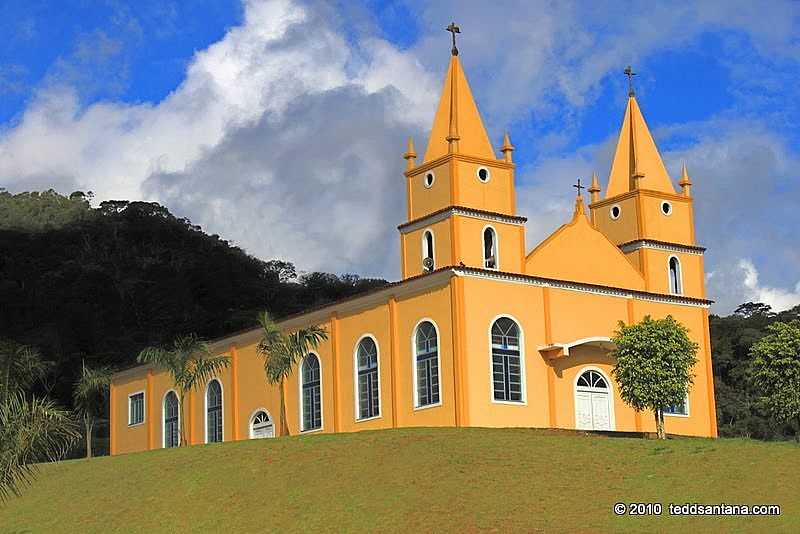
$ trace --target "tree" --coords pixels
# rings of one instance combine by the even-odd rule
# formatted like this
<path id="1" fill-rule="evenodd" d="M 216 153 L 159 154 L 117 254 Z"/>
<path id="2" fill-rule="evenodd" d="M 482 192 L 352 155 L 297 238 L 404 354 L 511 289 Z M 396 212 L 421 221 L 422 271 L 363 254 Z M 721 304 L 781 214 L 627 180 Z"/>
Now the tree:
<path id="1" fill-rule="evenodd" d="M 699 345 L 689 338 L 687 329 L 670 315 L 663 319 L 655 320 L 647 315 L 640 323 L 628 326 L 621 322 L 612 340 L 617 347 L 612 354 L 616 359 L 616 364 L 612 372 L 619 385 L 622 399 L 638 411 L 648 409 L 654 412 L 659 439 L 665 439 L 663 412 L 664 407 L 684 401 L 693 380 L 692 368 L 697 361 L 696 354 Z"/>
<path id="2" fill-rule="evenodd" d="M 188 444 L 185 433 L 184 400 L 186 394 L 206 382 L 228 366 L 230 361 L 227 355 L 213 356 L 207 343 L 201 340 L 193 334 L 176 338 L 171 349 L 152 347 L 144 348 L 137 357 L 140 363 L 151 364 L 163 367 L 170 373 L 178 393 L 178 397 L 180 428 L 180 446 Z"/>
<path id="3" fill-rule="evenodd" d="M 284 392 L 285 380 L 291 376 L 294 366 L 322 341 L 329 338 L 324 328 L 314 325 L 285 335 L 265 310 L 258 317 L 262 332 L 262 337 L 257 346 L 257 353 L 264 358 L 264 368 L 268 383 L 272 385 L 279 385 L 280 405 L 280 435 L 285 436 L 290 434 L 287 421 Z"/>
<path id="4" fill-rule="evenodd" d="M 8 398 L 18 393 L 24 393 L 36 380 L 44 378 L 50 367 L 42 358 L 37 349 L 8 340 L 0 340 L 0 404 L 4 403 Z"/>
<path id="5" fill-rule="evenodd" d="M 22 394 L 13 394 L 0 404 L 0 502 L 6 500 L 12 495 L 18 495 L 20 484 L 31 482 L 36 471 L 35 463 L 46 460 L 55 461 L 63 457 L 79 436 L 74 423 L 68 412 L 57 407 L 52 401 L 45 399 L 26 400 Z"/>
<path id="6" fill-rule="evenodd" d="M 752 346 L 750 352 L 752 359 L 751 369 L 753 382 L 761 396 L 761 401 L 775 418 L 782 422 L 797 422 L 798 428 L 795 434 L 796 438 L 800 443 L 800 321 L 795 320 L 790 322 L 776 322 L 767 327 L 768 334 L 757 341 Z"/>
<path id="7" fill-rule="evenodd" d="M 76 412 L 83 420 L 86 445 L 86 459 L 92 458 L 92 443 L 93 429 L 97 419 L 100 415 L 101 409 L 106 399 L 112 376 L 112 371 L 109 367 L 89 368 L 83 364 L 81 374 L 74 387 L 73 396 L 73 405 Z"/>

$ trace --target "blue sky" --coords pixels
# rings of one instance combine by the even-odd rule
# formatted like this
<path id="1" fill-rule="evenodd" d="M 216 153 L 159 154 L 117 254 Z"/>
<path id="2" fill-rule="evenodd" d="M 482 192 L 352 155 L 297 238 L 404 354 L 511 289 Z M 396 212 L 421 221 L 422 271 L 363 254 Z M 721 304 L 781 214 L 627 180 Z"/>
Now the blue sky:
<path id="1" fill-rule="evenodd" d="M 707 251 L 708 288 L 721 313 L 746 300 L 763 300 L 780 309 L 800 302 L 800 253 L 797 246 L 798 157 L 799 7 L 790 2 L 618 3 L 463 2 L 324 2 L 283 0 L 81 1 L 11 1 L 0 4 L 0 107 L 0 186 L 12 191 L 47 188 L 95 190 L 98 198 L 141 198 L 157 201 L 263 258 L 286 257 L 302 268 L 398 277 L 396 225 L 402 220 L 402 138 L 411 134 L 423 148 L 450 49 L 444 26 L 453 18 L 461 24 L 460 53 L 490 135 L 496 142 L 507 128 L 517 149 L 519 211 L 528 217 L 528 248 L 533 247 L 569 216 L 573 180 L 596 172 L 605 180 L 627 93 L 622 68 L 632 63 L 639 102 L 674 179 L 681 161 L 686 161 L 695 185 L 698 234 Z M 299 192 L 318 191 L 313 199 Z"/>

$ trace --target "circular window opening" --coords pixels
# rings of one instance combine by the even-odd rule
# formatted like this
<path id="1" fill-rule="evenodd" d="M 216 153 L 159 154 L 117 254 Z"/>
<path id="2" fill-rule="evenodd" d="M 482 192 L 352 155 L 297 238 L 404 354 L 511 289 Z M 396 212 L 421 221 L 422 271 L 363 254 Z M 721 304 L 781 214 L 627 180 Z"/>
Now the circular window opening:
<path id="1" fill-rule="evenodd" d="M 488 169 L 484 167 L 480 167 L 477 171 L 477 176 L 480 181 L 485 183 L 489 181 L 490 178 L 490 174 Z"/>
<path id="2" fill-rule="evenodd" d="M 621 208 L 617 205 L 615 205 L 611 207 L 610 212 L 611 219 L 615 220 L 619 218 L 621 213 Z"/>
<path id="3" fill-rule="evenodd" d="M 672 207 L 670 203 L 666 201 L 663 201 L 661 205 L 661 210 L 664 215 L 670 215 L 672 212 Z"/>
<path id="4" fill-rule="evenodd" d="M 424 184 L 426 188 L 430 188 L 433 184 L 435 180 L 435 176 L 434 176 L 433 172 L 427 172 L 424 179 Z"/>

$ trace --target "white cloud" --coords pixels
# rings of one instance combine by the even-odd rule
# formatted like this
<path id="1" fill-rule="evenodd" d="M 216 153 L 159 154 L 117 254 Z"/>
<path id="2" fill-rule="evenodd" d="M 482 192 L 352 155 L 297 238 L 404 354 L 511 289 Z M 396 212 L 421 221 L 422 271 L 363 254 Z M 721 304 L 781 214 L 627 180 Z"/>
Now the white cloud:
<path id="1" fill-rule="evenodd" d="M 263 258 L 281 257 L 296 262 L 301 269 L 322 269 L 394 277 L 399 273 L 396 225 L 404 219 L 403 137 L 415 133 L 418 148 L 423 147 L 448 55 L 443 26 L 457 12 L 463 29 L 460 48 L 483 114 L 495 140 L 508 121 L 558 117 L 560 126 L 541 137 L 514 140 L 518 147 L 534 143 L 547 156 L 518 171 L 520 213 L 529 217 L 529 249 L 570 217 L 574 195 L 569 185 L 597 170 L 603 181 L 607 175 L 614 138 L 562 155 L 552 151 L 574 135 L 583 108 L 598 97 L 602 83 L 623 64 L 645 60 L 652 53 L 688 45 L 706 30 L 732 29 L 746 36 L 765 57 L 797 58 L 798 45 L 793 30 L 798 11 L 782 1 L 770 3 L 770 10 L 750 3 L 634 4 L 621 7 L 593 4 L 509 2 L 502 8 L 484 3 L 419 3 L 421 37 L 410 49 L 403 50 L 367 32 L 352 34 L 327 4 L 304 4 L 291 0 L 244 0 L 244 22 L 193 58 L 182 84 L 160 102 L 135 104 L 105 101 L 85 107 L 70 79 L 52 79 L 36 93 L 18 122 L 0 131 L 0 182 L 10 190 L 48 188 L 93 190 L 98 198 L 153 199 Z M 751 258 L 767 288 L 779 288 L 800 278 L 800 259 L 795 234 L 800 222 L 790 194 L 797 186 L 792 180 L 800 162 L 796 151 L 764 122 L 735 118 L 661 128 L 658 139 L 691 138 L 663 156 L 675 177 L 680 160 L 686 159 L 694 182 L 699 240 L 708 247 L 709 296 L 718 300 L 717 311 L 731 311 L 747 293 L 742 275 L 734 285 L 714 285 L 742 258 Z"/>

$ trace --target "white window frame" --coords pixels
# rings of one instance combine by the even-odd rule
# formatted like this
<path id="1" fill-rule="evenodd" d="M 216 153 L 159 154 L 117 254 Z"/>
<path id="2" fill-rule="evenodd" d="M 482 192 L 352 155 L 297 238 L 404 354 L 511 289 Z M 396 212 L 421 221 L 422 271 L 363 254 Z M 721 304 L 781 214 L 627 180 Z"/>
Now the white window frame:
<path id="1" fill-rule="evenodd" d="M 177 420 L 178 430 L 178 447 L 181 447 L 181 434 L 180 430 L 181 426 L 181 411 L 180 407 L 181 401 L 180 397 L 175 389 L 168 389 L 162 397 L 162 409 L 161 426 L 162 444 L 162 448 L 166 448 L 166 421 L 165 423 L 166 415 L 166 400 L 169 393 L 174 393 L 178 403 L 178 416 Z"/>
<path id="2" fill-rule="evenodd" d="M 486 184 L 487 183 L 491 180 L 492 174 L 489 168 L 485 166 L 478 166 L 475 172 L 476 173 L 476 177 L 480 183 Z M 487 176 L 486 180 L 481 179 L 480 176 L 480 171 L 482 170 L 486 170 Z"/>
<path id="3" fill-rule="evenodd" d="M 609 216 L 611 220 L 618 220 L 621 216 L 621 206 L 618 204 L 613 204 L 609 209 Z M 613 214 L 614 207 L 618 209 L 618 215 L 615 217 Z"/>
<path id="4" fill-rule="evenodd" d="M 436 321 L 429 317 L 424 317 L 417 322 L 412 330 L 411 343 L 412 367 L 413 403 L 413 411 L 429 409 L 442 406 L 444 396 L 443 391 L 443 378 L 441 366 L 441 341 L 440 330 Z M 416 337 L 419 326 L 425 322 L 430 322 L 434 327 L 437 337 L 437 367 L 439 375 L 439 400 L 438 402 L 421 406 L 418 399 L 417 358 L 417 354 Z"/>
<path id="5" fill-rule="evenodd" d="M 491 224 L 487 224 L 482 228 L 480 236 L 482 268 L 490 270 L 500 271 L 500 256 L 499 235 L 495 227 Z M 486 267 L 485 247 L 484 236 L 486 229 L 491 229 L 493 236 L 493 240 L 495 255 L 495 268 Z"/>
<path id="6" fill-rule="evenodd" d="M 577 430 L 578 412 L 578 404 L 577 400 L 578 388 L 578 380 L 586 371 L 594 371 L 602 375 L 605 380 L 608 387 L 607 393 L 608 395 L 610 431 L 616 431 L 615 414 L 614 406 L 616 395 L 614 389 L 614 382 L 610 379 L 609 375 L 600 368 L 595 366 L 584 366 L 578 370 L 573 381 L 574 426 Z M 599 388 L 588 388 L 581 385 L 582 391 L 597 392 L 601 392 Z"/>
<path id="7" fill-rule="evenodd" d="M 431 228 L 425 228 L 422 233 L 421 246 L 422 251 L 421 256 L 421 262 L 422 272 L 431 272 L 436 269 L 436 257 L 435 234 Z M 424 260 L 426 259 L 427 255 L 427 241 L 426 236 L 429 232 L 431 236 L 431 257 L 433 261 L 433 266 L 430 271 L 426 271 L 424 264 Z"/>
<path id="8" fill-rule="evenodd" d="M 256 439 L 253 434 L 253 424 L 255 418 L 258 413 L 262 412 L 266 413 L 268 417 L 272 423 L 273 429 L 273 438 L 277 436 L 275 421 L 272 416 L 270 411 L 263 407 L 259 407 L 254 410 L 251 414 L 248 420 L 248 433 L 249 439 Z M 271 438 L 262 438 L 265 439 L 273 439 Z"/>
<path id="9" fill-rule="evenodd" d="M 225 404 L 224 388 L 222 382 L 219 378 L 215 377 L 206 382 L 204 397 L 204 427 L 205 433 L 204 438 L 204 443 L 208 444 L 208 391 L 211 383 L 216 380 L 220 387 L 221 403 L 221 411 L 220 409 L 222 425 L 222 442 L 225 442 Z"/>
<path id="10" fill-rule="evenodd" d="M 663 410 L 662 412 L 665 417 L 671 417 L 688 418 L 690 415 L 690 410 L 689 397 L 688 392 L 685 398 L 686 414 L 674 413 L 669 413 Z"/>
<path id="11" fill-rule="evenodd" d="M 667 283 L 668 293 L 672 295 L 684 295 L 683 281 L 682 270 L 682 265 L 680 259 L 675 255 L 670 255 L 667 260 Z M 673 258 L 677 261 L 677 269 L 676 276 L 677 286 L 678 292 L 672 292 L 672 286 L 670 276 L 670 272 L 671 268 L 670 265 Z"/>
<path id="12" fill-rule="evenodd" d="M 139 426 L 145 424 L 147 417 L 147 396 L 145 390 L 141 390 L 133 392 L 128 395 L 128 427 L 134 427 Z M 142 395 L 142 420 L 136 423 L 132 423 L 132 417 L 131 402 L 131 398 L 140 394 Z"/>
<path id="13" fill-rule="evenodd" d="M 670 201 L 663 200 L 659 205 L 659 210 L 663 216 L 664 216 L 668 217 L 672 215 L 673 211 L 673 206 Z M 669 207 L 668 212 L 669 213 L 665 213 L 663 208 L 665 204 Z"/>
<path id="14" fill-rule="evenodd" d="M 379 344 L 376 337 L 371 333 L 365 333 L 356 341 L 353 351 L 353 366 L 354 388 L 354 419 L 356 423 L 364 422 L 382 418 L 383 414 L 383 404 L 381 384 L 381 353 Z M 360 418 L 358 373 L 358 349 L 360 342 L 369 337 L 375 343 L 377 358 L 378 399 L 378 415 L 362 418 Z"/>
<path id="15" fill-rule="evenodd" d="M 432 170 L 428 170 L 423 176 L 423 184 L 425 188 L 430 189 L 434 184 L 436 180 L 436 176 L 434 172 Z M 428 185 L 427 180 L 427 176 L 430 174 L 432 178 L 431 181 L 430 185 Z"/>
<path id="16" fill-rule="evenodd" d="M 489 396 L 492 403 L 515 406 L 527 406 L 527 384 L 525 340 L 524 330 L 520 321 L 515 317 L 509 314 L 500 314 L 491 319 L 488 326 L 487 335 L 488 344 L 489 384 Z M 495 322 L 501 318 L 507 318 L 515 322 L 519 330 L 521 387 L 521 401 L 516 401 L 496 400 L 494 397 L 493 361 L 492 344 L 492 328 Z"/>
<path id="17" fill-rule="evenodd" d="M 298 399 L 299 423 L 300 433 L 309 434 L 323 431 L 324 427 L 324 391 L 323 387 L 324 377 L 322 359 L 316 351 L 310 351 L 301 359 L 298 371 Z M 303 417 L 304 413 L 303 406 L 302 388 L 303 384 L 302 367 L 303 363 L 308 356 L 313 354 L 316 357 L 319 364 L 320 372 L 320 427 L 307 430 L 303 428 Z"/>

